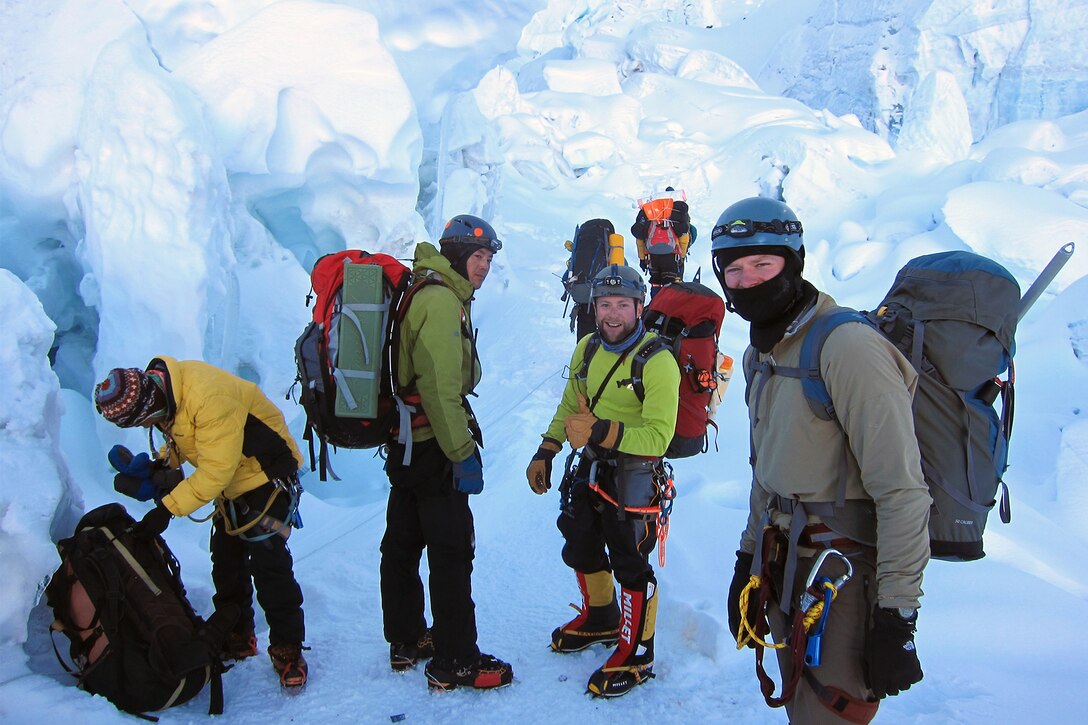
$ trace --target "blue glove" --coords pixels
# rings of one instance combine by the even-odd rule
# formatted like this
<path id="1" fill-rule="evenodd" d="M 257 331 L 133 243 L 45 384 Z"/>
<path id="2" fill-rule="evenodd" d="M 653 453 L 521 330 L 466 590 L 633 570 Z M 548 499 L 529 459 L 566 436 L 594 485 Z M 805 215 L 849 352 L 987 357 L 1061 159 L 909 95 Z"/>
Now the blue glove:
<path id="1" fill-rule="evenodd" d="M 142 452 L 134 456 L 124 445 L 115 445 L 109 452 L 107 456 L 111 465 L 120 473 L 139 478 L 148 478 L 151 474 L 151 459 L 148 453 Z"/>
<path id="2" fill-rule="evenodd" d="M 484 485 L 481 460 L 478 451 L 477 450 L 462 462 L 453 462 L 453 474 L 455 487 L 458 491 L 468 494 L 478 494 L 482 492 Z"/>
<path id="3" fill-rule="evenodd" d="M 164 493 L 162 489 L 149 478 L 141 478 L 124 473 L 116 473 L 114 480 L 114 489 L 120 493 L 140 501 L 147 501 Z"/>

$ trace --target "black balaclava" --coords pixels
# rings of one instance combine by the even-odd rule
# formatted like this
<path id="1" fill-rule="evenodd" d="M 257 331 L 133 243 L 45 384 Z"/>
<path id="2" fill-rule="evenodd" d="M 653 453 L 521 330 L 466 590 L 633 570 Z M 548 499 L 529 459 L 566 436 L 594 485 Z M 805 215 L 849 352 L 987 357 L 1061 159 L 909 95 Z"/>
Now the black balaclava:
<path id="1" fill-rule="evenodd" d="M 782 339 L 788 326 L 814 301 L 818 293 L 815 287 L 801 277 L 804 255 L 803 246 L 799 253 L 785 246 L 772 246 L 768 245 L 725 249 L 716 253 L 715 270 L 726 296 L 728 308 L 750 322 L 750 342 L 760 353 L 767 353 Z M 774 277 L 756 286 L 742 289 L 731 289 L 725 286 L 723 271 L 726 266 L 738 258 L 758 254 L 770 254 L 781 257 L 786 261 L 782 271 Z"/>
<path id="2" fill-rule="evenodd" d="M 461 242 L 449 242 L 440 244 L 440 252 L 450 262 L 452 270 L 468 280 L 467 265 L 467 259 L 477 250 L 483 248 L 479 245 Z"/>

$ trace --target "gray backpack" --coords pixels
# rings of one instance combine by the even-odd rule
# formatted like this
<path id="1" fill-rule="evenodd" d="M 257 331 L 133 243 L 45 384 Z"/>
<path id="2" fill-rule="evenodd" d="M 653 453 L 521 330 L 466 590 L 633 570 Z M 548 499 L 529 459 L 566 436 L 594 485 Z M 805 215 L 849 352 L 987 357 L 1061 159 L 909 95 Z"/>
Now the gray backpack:
<path id="1" fill-rule="evenodd" d="M 769 365 L 770 373 L 799 379 L 810 407 L 819 418 L 837 422 L 834 405 L 820 375 L 820 353 L 827 336 L 841 324 L 852 322 L 873 325 L 903 353 L 920 375 L 914 403 L 915 430 L 920 450 L 923 473 L 933 499 L 930 520 L 931 556 L 950 561 L 970 561 L 984 557 L 983 533 L 989 512 L 996 506 L 1000 487 L 1000 518 L 1007 524 L 1011 518 L 1008 489 L 1002 479 L 1007 463 L 1014 408 L 1013 371 L 1014 337 L 1021 306 L 1020 288 L 1014 277 L 998 263 L 973 253 L 960 251 L 931 254 L 913 259 L 899 271 L 892 286 L 874 313 L 843 309 L 817 317 L 803 343 L 798 368 Z M 751 381 L 755 355 L 745 358 L 745 377 Z M 1000 416 L 993 406 L 999 396 L 1002 402 Z M 1006 381 L 997 377 L 1008 369 Z"/>

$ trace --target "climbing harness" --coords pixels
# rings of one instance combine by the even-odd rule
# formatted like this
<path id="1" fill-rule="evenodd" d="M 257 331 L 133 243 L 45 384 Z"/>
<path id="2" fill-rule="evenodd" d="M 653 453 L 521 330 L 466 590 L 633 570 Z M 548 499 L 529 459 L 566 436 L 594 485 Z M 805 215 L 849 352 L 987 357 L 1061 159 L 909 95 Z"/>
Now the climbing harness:
<path id="1" fill-rule="evenodd" d="M 821 552 L 813 564 L 806 580 L 806 587 L 793 611 L 790 631 L 784 641 L 778 643 L 768 642 L 763 638 L 771 631 L 764 615 L 755 623 L 747 621 L 748 606 L 753 590 L 759 598 L 757 612 L 764 613 L 771 596 L 772 569 L 786 553 L 788 543 L 784 534 L 774 526 L 764 528 L 763 549 L 764 554 L 759 575 L 752 575 L 738 598 L 741 618 L 738 634 L 738 650 L 752 642 L 756 650 L 756 668 L 762 694 L 770 707 L 781 707 L 791 700 L 805 669 L 819 666 L 821 646 L 832 604 L 842 586 L 853 576 L 853 568 L 848 558 L 837 549 L 829 548 Z M 791 653 L 791 678 L 783 683 L 782 695 L 774 697 L 775 684 L 763 667 L 764 649 L 774 649 L 789 649 Z M 846 567 L 846 572 L 835 579 L 819 575 L 820 570 L 831 556 L 840 559 Z"/>
<path id="2" fill-rule="evenodd" d="M 288 479 L 274 479 L 269 482 L 273 485 L 273 490 L 261 511 L 254 514 L 251 508 L 240 497 L 236 500 L 216 499 L 216 512 L 223 517 L 225 532 L 229 535 L 254 543 L 262 541 L 276 535 L 288 540 L 292 528 L 303 528 L 302 520 L 298 509 L 299 499 L 303 490 L 297 474 Z M 287 514 L 282 521 L 267 514 L 273 503 L 281 493 L 289 497 Z M 255 529 L 261 532 L 251 536 L 245 534 Z M 246 523 L 239 524 L 240 519 Z"/>

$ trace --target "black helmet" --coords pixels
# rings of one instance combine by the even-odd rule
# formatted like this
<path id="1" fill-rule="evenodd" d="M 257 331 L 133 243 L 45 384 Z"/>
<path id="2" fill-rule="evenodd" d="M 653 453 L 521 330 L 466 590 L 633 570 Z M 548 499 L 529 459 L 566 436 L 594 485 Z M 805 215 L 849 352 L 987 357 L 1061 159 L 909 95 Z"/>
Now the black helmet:
<path id="1" fill-rule="evenodd" d="M 642 276 L 634 268 L 624 265 L 612 264 L 601 269 L 594 277 L 591 283 L 590 294 L 591 301 L 599 297 L 614 296 L 631 297 L 643 303 L 646 293 L 646 286 Z"/>
<path id="2" fill-rule="evenodd" d="M 494 228 L 487 222 L 480 218 L 473 215 L 463 214 L 453 217 L 447 222 L 438 243 L 443 246 L 449 244 L 464 244 L 478 246 L 497 253 L 502 247 L 502 242 L 498 239 Z"/>

